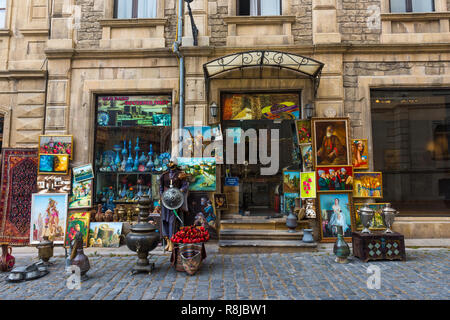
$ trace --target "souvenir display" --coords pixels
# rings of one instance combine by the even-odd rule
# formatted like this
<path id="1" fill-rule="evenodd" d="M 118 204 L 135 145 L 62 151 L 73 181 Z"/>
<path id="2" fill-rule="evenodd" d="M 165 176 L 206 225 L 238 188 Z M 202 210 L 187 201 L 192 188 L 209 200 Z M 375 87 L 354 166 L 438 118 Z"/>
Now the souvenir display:
<path id="1" fill-rule="evenodd" d="M 17 149 L 3 148 L 1 151 L 2 175 L 1 184 L 2 195 L 0 205 L 0 241 L 7 241 L 12 245 L 28 245 L 29 241 L 32 194 L 38 190 L 36 184 L 38 169 L 38 154 L 36 149 Z"/>
<path id="2" fill-rule="evenodd" d="M 300 108 L 300 97 L 298 93 L 234 93 L 230 94 L 222 94 L 222 101 L 223 111 L 222 120 L 249 120 L 268 119 L 270 120 L 285 119 L 291 120 L 300 118 L 301 111 Z"/>
<path id="3" fill-rule="evenodd" d="M 352 164 L 354 169 L 357 170 L 362 169 L 366 170 L 369 169 L 368 145 L 368 140 L 366 139 L 353 139 L 351 145 L 352 149 Z"/>
<path id="4" fill-rule="evenodd" d="M 299 193 L 300 187 L 300 172 L 298 171 L 285 171 L 287 170 L 283 171 L 283 192 L 286 193 Z"/>
<path id="5" fill-rule="evenodd" d="M 69 209 L 82 208 L 88 208 L 92 207 L 92 180 L 87 180 L 78 183 L 74 181 L 72 185 L 72 190 L 71 194 L 69 198 Z"/>
<path id="6" fill-rule="evenodd" d="M 312 146 L 312 144 L 303 144 L 305 145 L 300 145 L 301 157 L 302 155 L 303 171 L 305 171 L 312 170 L 314 166 L 313 165 Z"/>
<path id="7" fill-rule="evenodd" d="M 43 240 L 44 233 L 47 233 L 50 240 L 57 244 L 63 244 L 66 226 L 66 221 L 68 206 L 68 194 L 58 194 L 32 194 L 31 216 L 30 239 L 30 244 L 37 244 Z"/>
<path id="8" fill-rule="evenodd" d="M 68 175 L 37 175 L 37 188 L 38 193 L 71 193 L 71 175 L 69 171 Z"/>
<path id="9" fill-rule="evenodd" d="M 177 158 L 178 164 L 181 168 L 186 174 L 190 175 L 189 186 L 189 191 L 216 191 L 216 158 L 183 158 L 179 157 L 181 158 Z"/>
<path id="10" fill-rule="evenodd" d="M 359 211 L 364 207 L 366 207 L 373 210 L 373 217 L 369 221 L 367 228 L 372 231 L 386 230 L 386 226 L 383 221 L 382 214 L 382 209 L 385 207 L 386 203 L 354 203 L 355 224 L 355 228 L 359 231 L 364 229 L 365 227 L 362 221 L 361 216 Z"/>
<path id="11" fill-rule="evenodd" d="M 322 242 L 332 242 L 336 240 L 337 235 L 337 231 L 335 227 L 337 225 L 341 226 L 344 238 L 348 241 L 350 241 L 354 224 L 353 216 L 351 212 L 351 193 L 318 193 L 319 209 L 319 217 L 321 232 L 321 236 Z"/>
<path id="12" fill-rule="evenodd" d="M 314 172 L 301 172 L 300 192 L 301 198 L 305 199 L 306 198 L 316 198 L 316 176 L 315 178 L 316 173 Z"/>
<path id="13" fill-rule="evenodd" d="M 297 133 L 298 141 L 299 144 L 310 144 L 312 141 L 311 125 L 311 121 L 309 120 L 299 120 L 295 121 Z"/>
<path id="14" fill-rule="evenodd" d="M 39 154 L 50 154 L 54 155 L 59 154 L 64 154 L 69 156 L 71 161 L 73 158 L 73 135 L 39 135 Z"/>
<path id="15" fill-rule="evenodd" d="M 87 180 L 90 180 L 94 178 L 93 167 L 92 169 L 92 164 L 88 164 L 74 168 L 73 169 L 73 173 L 74 181 L 78 183 L 79 182 Z"/>
<path id="16" fill-rule="evenodd" d="M 89 238 L 88 242 L 90 247 L 120 247 L 120 237 L 122 233 L 123 222 L 100 222 L 96 219 L 97 222 L 90 223 L 89 228 Z"/>
<path id="17" fill-rule="evenodd" d="M 380 172 L 355 172 L 353 180 L 353 198 L 382 198 L 383 194 L 382 173 Z"/>
<path id="18" fill-rule="evenodd" d="M 67 224 L 65 240 L 64 244 L 66 247 L 70 246 L 70 242 L 74 240 L 77 233 L 82 233 L 83 245 L 86 248 L 88 243 L 88 238 L 90 218 L 90 212 L 69 212 L 67 218 Z"/>
<path id="19" fill-rule="evenodd" d="M 349 118 L 313 118 L 312 121 L 313 139 L 314 161 L 314 166 L 346 166 L 351 165 L 351 158 L 349 148 Z"/>
<path id="20" fill-rule="evenodd" d="M 317 192 L 340 191 L 351 191 L 353 188 L 353 170 L 352 166 L 317 166 L 316 170 Z"/>
<path id="21" fill-rule="evenodd" d="M 227 195 L 225 194 L 221 194 L 215 193 L 214 196 L 214 205 L 217 211 L 218 210 L 226 209 L 228 208 Z"/>

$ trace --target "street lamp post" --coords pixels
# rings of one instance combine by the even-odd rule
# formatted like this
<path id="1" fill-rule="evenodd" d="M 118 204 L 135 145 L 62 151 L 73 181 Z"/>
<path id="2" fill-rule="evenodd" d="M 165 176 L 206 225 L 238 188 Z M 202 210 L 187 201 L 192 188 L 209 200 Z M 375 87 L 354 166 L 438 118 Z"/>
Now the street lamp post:
<path id="1" fill-rule="evenodd" d="M 190 15 L 192 29 L 193 41 L 194 46 L 198 46 L 198 32 L 199 34 L 198 28 L 197 28 L 193 17 L 192 12 L 190 5 L 191 2 L 193 2 L 193 0 L 184 0 L 187 4 L 189 12 L 189 17 Z"/>

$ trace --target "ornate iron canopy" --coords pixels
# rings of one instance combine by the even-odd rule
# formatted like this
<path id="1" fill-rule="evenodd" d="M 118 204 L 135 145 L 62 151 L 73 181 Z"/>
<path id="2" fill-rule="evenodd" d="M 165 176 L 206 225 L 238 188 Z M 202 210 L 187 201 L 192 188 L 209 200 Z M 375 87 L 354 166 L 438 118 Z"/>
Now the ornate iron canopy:
<path id="1" fill-rule="evenodd" d="M 207 85 L 208 87 L 210 79 L 215 78 L 226 72 L 238 69 L 260 67 L 272 67 L 290 70 L 294 72 L 300 73 L 310 78 L 314 81 L 314 88 L 316 93 L 319 85 L 321 72 L 325 64 L 310 58 L 295 54 L 277 51 L 257 50 L 253 51 L 241 52 L 221 57 L 204 64 L 204 72 Z"/>

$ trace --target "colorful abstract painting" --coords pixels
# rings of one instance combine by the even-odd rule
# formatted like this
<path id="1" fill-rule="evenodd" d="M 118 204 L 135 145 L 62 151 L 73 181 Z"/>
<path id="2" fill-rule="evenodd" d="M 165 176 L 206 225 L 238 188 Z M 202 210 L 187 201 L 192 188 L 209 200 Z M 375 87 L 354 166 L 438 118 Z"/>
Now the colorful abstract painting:
<path id="1" fill-rule="evenodd" d="M 75 237 L 78 232 L 81 232 L 83 239 L 83 246 L 87 248 L 89 230 L 90 216 L 90 212 L 69 212 L 67 218 L 67 224 L 65 240 L 64 246 L 70 247 L 70 243 Z"/>
<path id="2" fill-rule="evenodd" d="M 38 166 L 38 153 L 37 149 L 20 149 L 2 148 L 2 155 L 1 195 L 0 210 L 0 241 L 6 241 L 13 245 L 29 245 L 30 236 L 29 238 L 31 210 L 32 194 L 38 190 L 36 185 Z"/>
<path id="3" fill-rule="evenodd" d="M 301 180 L 300 189 L 301 193 L 300 194 L 302 199 L 309 198 L 316 198 L 316 185 L 315 172 L 302 172 L 301 175 Z"/>

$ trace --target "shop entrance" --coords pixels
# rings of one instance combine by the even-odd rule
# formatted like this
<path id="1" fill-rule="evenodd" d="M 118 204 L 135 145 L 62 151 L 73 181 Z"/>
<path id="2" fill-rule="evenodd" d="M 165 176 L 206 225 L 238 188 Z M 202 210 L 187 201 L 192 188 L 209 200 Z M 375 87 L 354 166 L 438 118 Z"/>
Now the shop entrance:
<path id="1" fill-rule="evenodd" d="M 295 119 L 298 115 L 300 96 L 298 92 L 292 93 L 281 93 L 224 94 L 222 98 L 223 114 L 222 128 L 225 135 L 233 135 L 235 143 L 245 143 L 245 164 L 238 163 L 237 149 L 235 145 L 234 160 L 234 165 L 227 164 L 222 172 L 222 181 L 226 181 L 227 176 L 238 178 L 239 184 L 239 191 L 235 190 L 240 193 L 228 197 L 239 201 L 238 208 L 234 208 L 234 212 L 230 213 L 248 216 L 274 218 L 282 216 L 284 211 L 280 204 L 280 196 L 283 192 L 282 188 L 283 182 L 283 170 L 298 170 L 300 163 L 299 158 L 296 152 Z M 250 129 L 254 129 L 259 137 L 260 129 L 267 129 L 267 155 L 272 156 L 271 130 L 277 130 L 279 134 L 278 144 L 279 142 L 278 171 L 272 175 L 262 175 L 261 170 L 262 166 L 259 155 L 259 141 L 251 141 L 249 136 L 244 137 L 245 141 L 240 141 L 241 138 L 238 133 L 241 128 L 245 132 Z M 250 152 L 256 152 L 257 164 L 250 164 Z M 251 142 L 255 144 L 255 149 L 251 150 L 250 146 Z M 285 111 L 275 112 L 285 107 Z M 267 115 L 270 109 L 274 113 Z M 226 147 L 224 156 L 226 160 Z M 267 109 L 261 106 L 268 106 Z M 224 190 L 228 189 L 224 185 Z"/>

